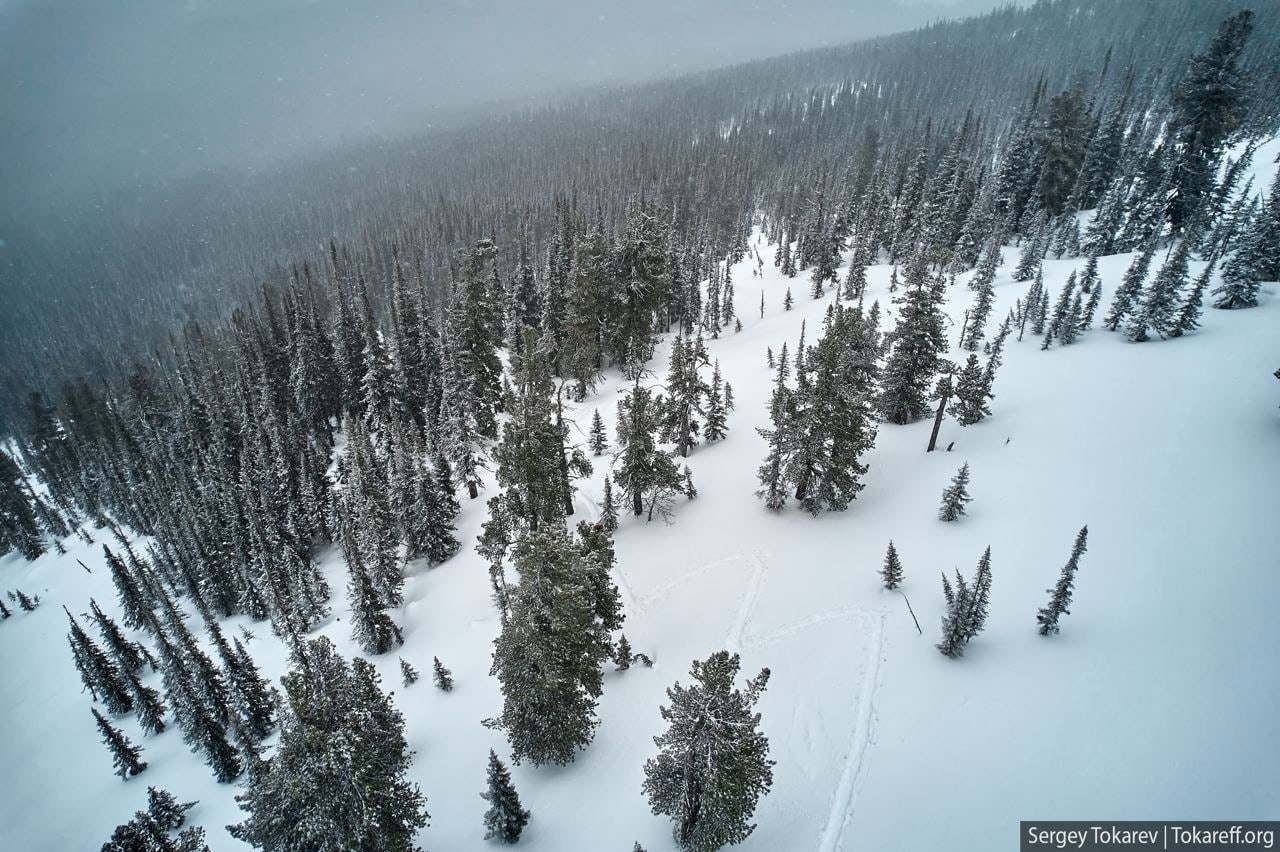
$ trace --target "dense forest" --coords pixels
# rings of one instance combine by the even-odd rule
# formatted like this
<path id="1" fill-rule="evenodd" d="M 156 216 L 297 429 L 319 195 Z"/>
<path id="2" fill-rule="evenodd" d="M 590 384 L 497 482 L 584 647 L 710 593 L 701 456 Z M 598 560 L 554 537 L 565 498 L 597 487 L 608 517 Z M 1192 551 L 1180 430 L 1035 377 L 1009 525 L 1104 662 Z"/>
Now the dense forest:
<path id="1" fill-rule="evenodd" d="M 0 342 L 8 448 L 0 452 L 0 550 L 34 558 L 72 534 L 103 544 L 126 628 L 149 640 L 141 646 L 95 606 L 99 644 L 69 611 L 72 652 L 87 689 L 114 716 L 135 712 L 157 731 L 166 712 L 221 782 L 247 777 L 234 836 L 263 849 L 305 849 L 318 824 L 353 848 L 409 849 L 427 818 L 422 793 L 402 777 L 410 759 L 401 719 L 366 660 L 347 660 L 310 632 L 346 594 L 353 636 L 367 655 L 391 654 L 403 637 L 387 610 L 401 604 L 406 560 L 440 564 L 471 543 L 455 535 L 460 501 L 488 500 L 480 542 L 502 628 L 492 655 L 504 706 L 487 725 L 506 734 L 515 762 L 568 764 L 594 739 L 604 664 L 632 665 L 621 597 L 610 576 L 618 516 L 667 519 L 698 492 L 685 456 L 732 431 L 733 389 L 705 348 L 756 309 L 755 292 L 728 271 L 746 257 L 796 279 L 786 302 L 834 297 L 821 327 L 767 359 L 776 372 L 758 494 L 765 510 L 844 511 L 856 502 L 878 430 L 948 415 L 965 426 L 986 418 L 1006 339 L 1039 336 L 1041 348 L 1069 345 L 1095 323 L 1138 344 L 1193 333 L 1205 309 L 1254 308 L 1260 282 L 1280 279 L 1280 188 L 1244 185 L 1251 147 L 1235 147 L 1280 125 L 1280 12 L 1272 3 L 1045 0 L 910 33 L 584 97 L 373 150 L 352 149 L 252 180 L 207 178 L 103 200 L 99 211 L 43 214 L 6 226 Z M 737 689 L 738 655 L 720 651 L 693 666 L 689 687 L 672 687 L 658 756 L 645 766 L 645 793 L 684 849 L 714 849 L 746 838 L 755 803 L 772 785 L 768 747 L 752 708 L 770 680 L 768 668 Z M 939 652 L 956 658 L 985 625 L 991 549 L 971 579 L 942 577 L 948 608 Z M 263 622 L 292 649 L 293 667 L 278 701 L 239 639 L 222 636 L 218 622 L 238 613 Z M 490 836 L 513 842 L 529 818 L 500 758 L 490 753 Z M 596 419 L 580 441 L 565 408 L 593 393 L 607 369 L 626 381 L 615 425 Z M 319 737 L 345 736 L 376 819 L 351 812 Z M 159 790 L 153 810 L 120 827 L 117 849 L 149 848 L 135 838 L 182 826 L 182 806 Z M 978 297 L 959 334 L 966 361 L 951 363 L 940 306 L 960 273 Z M 1007 317 L 992 312 L 991 284 L 1005 245 L 1020 251 L 1016 279 L 1032 286 Z M 1039 621 L 1044 635 L 1057 634 L 1087 535 L 1085 528 Z M 863 299 L 868 265 L 893 263 L 895 326 L 881 329 L 883 306 Z M 1097 257 L 1136 251 L 1131 271 L 1101 316 Z M 574 519 L 577 483 L 608 465 L 601 520 Z M 1038 276 L 1045 258 L 1079 257 L 1085 270 L 1052 293 Z M 98 714 L 123 778 L 146 769 L 133 747 Z M 346 589 L 329 589 L 316 557 L 338 547 L 350 571 Z M 967 464 L 943 496 L 942 521 L 965 514 Z M 182 606 L 198 614 L 219 659 L 202 652 Z M 669 364 L 653 359 L 659 335 L 675 332 Z M 144 665 L 163 673 L 163 694 L 139 683 Z M 902 569 L 890 544 L 884 582 L 892 590 Z M 307 818 L 285 826 L 277 814 L 304 807 Z M 688 754 L 708 751 L 717 758 L 693 771 Z M 187 830 L 182 848 L 200 849 L 199 831 Z M 304 804 L 293 789 L 301 777 L 312 787 Z M 125 530 L 150 537 L 140 553 Z M 754 232 L 777 248 L 764 257 Z M 437 658 L 437 685 L 452 683 Z"/>
<path id="2" fill-rule="evenodd" d="M 563 229 L 559 211 L 568 206 L 615 234 L 622 232 L 631 200 L 644 196 L 704 268 L 740 246 L 752 215 L 762 213 L 779 222 L 795 218 L 816 191 L 844 205 L 857 203 L 875 171 L 892 176 L 891 193 L 926 138 L 931 170 L 962 131 L 966 158 L 980 149 L 994 166 L 1036 93 L 1081 92 L 1093 122 L 1124 99 L 1124 112 L 1142 125 L 1125 131 L 1140 140 L 1155 135 L 1187 59 L 1233 8 L 1232 4 L 1048 0 L 894 36 L 582 97 L 399 143 L 349 150 L 249 178 L 221 173 L 117 194 L 80 209 L 24 210 L 16 221 L 1 222 L 0 281 L 7 307 L 0 321 L 0 419 L 10 431 L 24 429 L 26 392 L 34 388 L 56 397 L 63 381 L 83 375 L 114 381 L 138 362 L 173 365 L 168 338 L 188 322 L 212 332 L 266 284 L 276 293 L 287 284 L 292 267 L 308 262 L 317 276 L 325 267 L 328 241 L 335 238 L 361 268 L 381 318 L 394 280 L 392 246 L 440 311 L 455 273 L 454 250 L 487 236 L 499 247 L 504 275 L 511 275 L 524 240 L 540 281 L 548 275 L 547 258 Z M 1240 64 L 1252 91 L 1245 129 L 1273 126 L 1280 75 L 1266 50 L 1278 32 L 1275 6 L 1260 3 Z"/>

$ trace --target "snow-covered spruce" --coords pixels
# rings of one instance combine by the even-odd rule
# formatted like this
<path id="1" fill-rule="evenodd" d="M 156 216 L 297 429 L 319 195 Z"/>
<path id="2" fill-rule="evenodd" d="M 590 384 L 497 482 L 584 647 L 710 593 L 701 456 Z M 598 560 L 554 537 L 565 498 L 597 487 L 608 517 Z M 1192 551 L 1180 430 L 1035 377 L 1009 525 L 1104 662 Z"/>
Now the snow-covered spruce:
<path id="1" fill-rule="evenodd" d="M 677 683 L 666 691 L 671 705 L 659 709 L 669 728 L 654 739 L 660 753 L 646 762 L 643 789 L 654 813 L 672 817 L 674 838 L 681 848 L 693 852 L 707 852 L 745 840 L 756 827 L 749 822 L 760 797 L 767 794 L 772 784 L 774 762 L 768 758 L 769 742 L 759 729 L 760 715 L 753 710 L 771 674 L 766 667 L 741 690 L 733 686 L 740 665 L 739 656 L 720 650 L 704 661 L 694 661 L 690 671 L 695 684 L 686 688 Z"/>
<path id="2" fill-rule="evenodd" d="M 491 748 L 489 755 L 487 778 L 487 789 L 479 795 L 490 803 L 484 815 L 485 840 L 495 839 L 503 843 L 512 844 L 518 841 L 531 816 L 529 811 L 523 808 L 507 768 Z"/>

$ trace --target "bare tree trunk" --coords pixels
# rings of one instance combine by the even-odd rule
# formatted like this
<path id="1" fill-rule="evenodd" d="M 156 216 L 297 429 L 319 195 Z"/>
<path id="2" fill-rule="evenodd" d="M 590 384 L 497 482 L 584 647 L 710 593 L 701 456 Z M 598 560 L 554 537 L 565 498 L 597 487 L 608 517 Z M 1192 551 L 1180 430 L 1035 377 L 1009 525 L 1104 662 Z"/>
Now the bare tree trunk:
<path id="1" fill-rule="evenodd" d="M 935 417 L 927 452 L 933 452 L 935 449 L 940 429 L 945 413 L 945 408 L 950 396 L 950 382 L 947 382 L 946 388 L 939 398 L 939 402 Z"/>

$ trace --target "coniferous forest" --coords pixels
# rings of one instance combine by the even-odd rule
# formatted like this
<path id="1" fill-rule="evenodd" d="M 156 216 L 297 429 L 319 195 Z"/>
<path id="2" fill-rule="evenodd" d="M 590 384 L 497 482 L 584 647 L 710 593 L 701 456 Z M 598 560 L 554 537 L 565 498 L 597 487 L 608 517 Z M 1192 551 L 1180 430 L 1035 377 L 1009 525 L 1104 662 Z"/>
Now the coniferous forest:
<path id="1" fill-rule="evenodd" d="M 0 224 L 0 660 L 5 763 L 13 770 L 0 823 L 25 848 L 136 850 L 481 848 L 516 843 L 538 849 L 998 848 L 1023 818 L 1211 812 L 1232 819 L 1266 818 L 1280 784 L 1268 600 L 1279 591 L 1275 466 L 1280 460 L 1280 8 L 1231 0 L 1038 0 L 891 36 L 553 99 L 411 138 L 318 154 L 258 176 L 193 177 L 103 197 L 92 211 L 35 210 Z"/>

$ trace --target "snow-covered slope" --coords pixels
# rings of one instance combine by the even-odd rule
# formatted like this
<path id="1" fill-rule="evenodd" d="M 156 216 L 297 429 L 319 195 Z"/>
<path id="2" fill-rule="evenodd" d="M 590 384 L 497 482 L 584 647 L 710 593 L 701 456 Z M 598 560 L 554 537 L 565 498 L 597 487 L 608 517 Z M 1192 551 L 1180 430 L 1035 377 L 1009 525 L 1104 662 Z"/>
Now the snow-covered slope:
<path id="1" fill-rule="evenodd" d="M 514 781 L 533 816 L 520 847 L 547 852 L 674 848 L 666 819 L 651 816 L 639 788 L 668 684 L 686 678 L 690 661 L 724 647 L 740 653 L 747 676 L 768 665 L 774 673 L 760 708 L 776 766 L 773 792 L 761 802 L 746 850 L 1010 849 L 1020 818 L 1263 818 L 1280 811 L 1280 694 L 1275 603 L 1280 597 L 1280 382 L 1280 304 L 1272 284 L 1255 311 L 1206 311 L 1202 330 L 1181 339 L 1134 344 L 1094 327 L 1078 343 L 1041 352 L 1035 335 L 1008 344 L 989 420 L 965 429 L 947 420 L 937 453 L 924 453 L 931 424 L 881 425 L 864 490 L 849 511 L 812 518 L 795 508 L 771 515 L 754 496 L 771 376 L 765 346 L 795 348 L 803 320 L 813 343 L 830 299 L 810 300 L 807 279 L 786 279 L 768 263 L 758 278 L 753 257 L 732 269 L 744 330 L 707 343 L 737 397 L 726 442 L 697 448 L 688 460 L 701 495 L 679 506 L 672 525 L 625 518 L 617 534 L 618 582 L 626 606 L 628 639 L 657 664 L 606 675 L 597 739 L 567 768 L 514 767 Z M 144 802 L 147 784 L 201 803 L 189 813 L 218 852 L 242 848 L 223 828 L 239 819 L 232 785 L 219 785 L 174 731 L 143 738 L 134 719 L 121 720 L 151 768 L 127 783 L 113 776 L 70 658 L 61 604 L 86 612 L 90 596 L 113 612 L 116 598 L 99 548 L 70 539 L 68 556 L 0 562 L 0 587 L 40 594 L 44 605 L 0 624 L 0 763 L 7 775 L 0 801 L 0 848 L 94 850 Z M 500 710 L 500 694 L 487 669 L 498 624 L 483 563 L 470 548 L 484 518 L 483 499 L 466 503 L 459 525 L 464 551 L 435 570 L 411 564 L 404 608 L 393 614 L 407 638 L 399 654 L 423 671 L 423 681 L 403 689 L 395 652 L 375 661 L 406 717 L 414 771 L 434 817 L 419 839 L 428 849 L 480 849 L 487 748 L 508 754 L 503 736 L 480 725 Z M 994 579 L 989 626 L 957 661 L 936 652 L 942 606 L 939 571 L 972 569 L 986 545 L 992 548 Z M 1091 530 L 1072 608 L 1056 638 L 1037 636 L 1035 620 L 1082 524 Z M 941 489 L 965 460 L 971 464 L 973 502 L 959 523 L 943 524 L 935 517 Z M 877 572 L 891 538 L 905 563 L 905 591 L 925 632 L 919 636 L 902 595 L 882 591 Z M 327 560 L 336 611 L 323 628 L 350 655 L 342 566 L 333 554 Z M 610 425 L 623 380 L 612 373 L 576 416 L 583 431 L 597 406 Z M 249 647 L 272 678 L 284 672 L 284 652 L 264 623 Z M 999 319 L 1028 288 L 1009 279 L 1018 251 L 1007 247 L 996 289 Z M 597 458 L 596 475 L 580 489 L 576 517 L 595 517 L 605 464 Z M 947 293 L 953 343 L 971 297 L 965 275 Z M 1103 312 L 1130 257 L 1102 259 Z M 432 655 L 454 670 L 456 690 L 444 695 L 428 682 Z M 1052 295 L 1082 260 L 1048 260 L 1044 277 Z M 889 308 L 889 267 L 873 267 L 867 296 Z M 1278 146 L 1273 141 L 1255 159 L 1264 186 Z M 781 309 L 786 286 L 793 286 L 796 308 Z M 654 361 L 665 372 L 667 340 Z"/>

